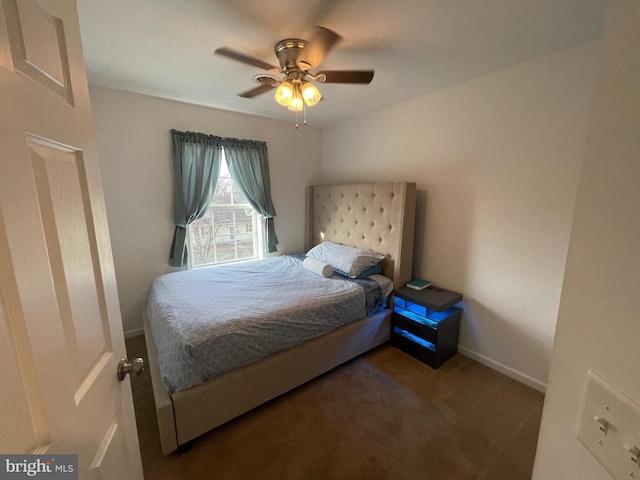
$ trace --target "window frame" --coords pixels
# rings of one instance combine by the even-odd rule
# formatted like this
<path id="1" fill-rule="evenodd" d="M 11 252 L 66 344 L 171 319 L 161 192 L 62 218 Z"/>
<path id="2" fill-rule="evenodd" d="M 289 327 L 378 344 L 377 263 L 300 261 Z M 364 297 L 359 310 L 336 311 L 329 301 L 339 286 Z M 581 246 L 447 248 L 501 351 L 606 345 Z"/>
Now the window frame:
<path id="1" fill-rule="evenodd" d="M 244 233 L 252 233 L 253 241 L 253 249 L 254 255 L 249 258 L 238 258 L 238 247 L 237 240 L 235 236 L 239 234 L 236 227 L 236 216 L 234 212 L 233 217 L 233 228 L 236 232 L 228 232 L 230 239 L 234 244 L 234 259 L 198 264 L 194 264 L 194 245 L 193 228 L 197 228 L 196 223 L 202 219 L 197 220 L 187 226 L 187 238 L 188 260 L 187 269 L 213 267 L 228 264 L 255 260 L 264 258 L 263 238 L 262 225 L 263 219 L 261 215 L 253 209 L 249 203 L 214 204 L 215 192 L 212 196 L 207 213 L 211 212 L 211 223 L 208 225 L 213 229 L 210 235 L 203 235 L 198 238 L 204 238 L 208 237 L 212 238 L 214 251 L 216 247 L 215 238 L 223 235 L 215 235 L 215 225 L 213 215 L 213 211 L 218 210 L 249 210 L 252 218 L 252 232 L 241 232 Z M 221 161 L 223 162 L 216 183 L 216 189 L 218 188 L 221 179 L 228 178 L 231 183 L 231 200 L 233 203 L 233 192 L 239 190 L 231 177 L 223 148 Z"/>

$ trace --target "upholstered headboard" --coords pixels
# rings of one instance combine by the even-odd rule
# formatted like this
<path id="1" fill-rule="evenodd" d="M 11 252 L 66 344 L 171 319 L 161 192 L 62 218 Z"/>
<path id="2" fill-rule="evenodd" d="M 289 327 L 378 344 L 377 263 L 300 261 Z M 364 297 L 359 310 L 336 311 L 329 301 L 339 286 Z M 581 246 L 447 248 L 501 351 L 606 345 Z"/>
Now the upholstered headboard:
<path id="1" fill-rule="evenodd" d="M 416 198 L 416 184 L 412 182 L 403 183 L 386 183 L 307 186 L 307 216 L 306 247 L 307 251 L 315 245 L 324 241 L 329 241 L 371 250 L 384 254 L 387 258 L 382 262 L 384 274 L 393 280 L 396 287 L 402 286 L 411 280 L 412 268 Z"/>

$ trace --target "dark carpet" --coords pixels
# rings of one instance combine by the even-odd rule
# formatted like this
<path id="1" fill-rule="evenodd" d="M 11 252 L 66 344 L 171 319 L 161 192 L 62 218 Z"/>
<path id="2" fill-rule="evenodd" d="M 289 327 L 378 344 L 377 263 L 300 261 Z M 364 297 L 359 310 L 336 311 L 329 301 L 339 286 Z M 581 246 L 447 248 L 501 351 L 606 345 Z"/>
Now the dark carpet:
<path id="1" fill-rule="evenodd" d="M 144 471 L 146 480 L 180 479 L 279 480 L 381 479 L 450 480 L 466 479 L 511 480 L 530 479 L 532 470 L 544 395 L 459 354 L 435 370 L 391 346 L 384 345 L 190 442 L 184 451 L 166 456 L 161 453 L 149 373 L 132 379 L 138 430 Z M 146 355 L 144 337 L 127 339 L 129 358 Z"/>

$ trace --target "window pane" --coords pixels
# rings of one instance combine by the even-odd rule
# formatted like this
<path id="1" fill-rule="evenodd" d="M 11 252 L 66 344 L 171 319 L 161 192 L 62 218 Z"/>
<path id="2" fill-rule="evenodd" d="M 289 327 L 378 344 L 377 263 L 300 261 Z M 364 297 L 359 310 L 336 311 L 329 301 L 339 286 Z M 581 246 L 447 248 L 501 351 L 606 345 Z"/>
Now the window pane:
<path id="1" fill-rule="evenodd" d="M 217 235 L 221 234 L 221 230 L 225 230 L 228 229 L 228 226 L 233 225 L 234 219 L 233 209 L 227 208 L 216 208 L 211 210 L 213 213 L 214 224 L 216 228 L 214 233 Z"/>
<path id="2" fill-rule="evenodd" d="M 234 222 L 236 230 L 236 233 L 245 233 L 247 224 L 253 223 L 252 217 L 247 215 L 246 214 L 244 209 L 235 209 L 234 212 Z"/>
<path id="3" fill-rule="evenodd" d="M 232 203 L 232 192 L 233 184 L 230 177 L 220 177 L 216 186 L 216 189 L 213 196 L 211 204 L 213 205 L 230 204 Z"/>
<path id="4" fill-rule="evenodd" d="M 216 251 L 217 251 L 216 260 L 218 262 L 223 262 L 237 259 L 236 258 L 235 251 L 235 245 L 233 241 L 229 241 L 229 235 L 219 237 L 215 237 Z"/>
<path id="5" fill-rule="evenodd" d="M 248 204 L 248 201 L 235 184 L 232 184 L 233 203 L 236 204 Z"/>
<path id="6" fill-rule="evenodd" d="M 252 210 L 246 209 L 235 209 L 235 220 L 236 224 L 241 224 L 243 225 L 252 224 L 253 222 Z M 244 228 L 243 231 L 247 231 Z"/>
<path id="7" fill-rule="evenodd" d="M 237 250 L 239 259 L 247 259 L 255 257 L 254 246 L 254 239 L 252 233 L 246 233 L 242 234 L 238 234 L 236 237 Z"/>
<path id="8" fill-rule="evenodd" d="M 213 242 L 213 237 L 208 236 L 206 237 L 202 237 L 192 238 L 191 247 L 192 245 L 191 253 L 193 257 L 192 260 L 194 264 L 200 264 L 209 263 L 215 261 L 215 252 Z"/>

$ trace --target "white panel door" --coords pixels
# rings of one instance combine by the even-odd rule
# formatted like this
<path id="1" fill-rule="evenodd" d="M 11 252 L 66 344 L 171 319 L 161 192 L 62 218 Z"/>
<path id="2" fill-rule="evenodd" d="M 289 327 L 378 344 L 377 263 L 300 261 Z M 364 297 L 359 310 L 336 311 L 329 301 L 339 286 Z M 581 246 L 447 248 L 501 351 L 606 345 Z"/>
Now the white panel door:
<path id="1" fill-rule="evenodd" d="M 4 454 L 79 454 L 80 478 L 125 480 L 143 478 L 129 379 L 119 382 L 116 375 L 118 361 L 126 356 L 105 210 L 76 11 L 75 0 L 0 0 L 0 379 L 0 452 Z"/>

